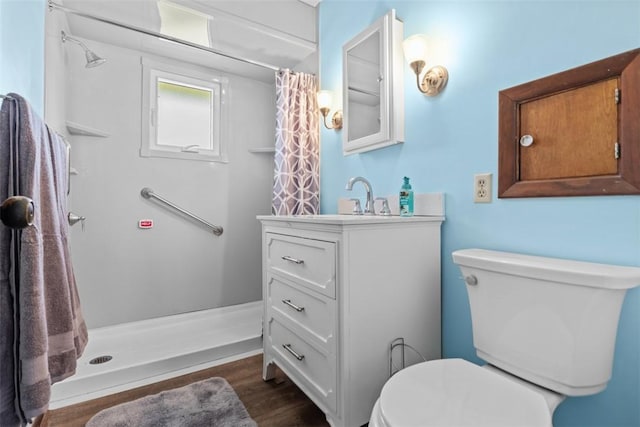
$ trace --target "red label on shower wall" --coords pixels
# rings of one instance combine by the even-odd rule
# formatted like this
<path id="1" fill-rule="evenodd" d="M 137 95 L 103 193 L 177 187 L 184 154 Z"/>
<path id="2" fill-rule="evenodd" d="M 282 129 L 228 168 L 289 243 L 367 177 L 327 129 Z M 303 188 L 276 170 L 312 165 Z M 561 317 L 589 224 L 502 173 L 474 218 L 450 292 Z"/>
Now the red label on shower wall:
<path id="1" fill-rule="evenodd" d="M 141 219 L 143 220 L 139 220 L 138 227 L 141 229 L 148 229 L 153 227 L 153 220 L 149 219 Z"/>

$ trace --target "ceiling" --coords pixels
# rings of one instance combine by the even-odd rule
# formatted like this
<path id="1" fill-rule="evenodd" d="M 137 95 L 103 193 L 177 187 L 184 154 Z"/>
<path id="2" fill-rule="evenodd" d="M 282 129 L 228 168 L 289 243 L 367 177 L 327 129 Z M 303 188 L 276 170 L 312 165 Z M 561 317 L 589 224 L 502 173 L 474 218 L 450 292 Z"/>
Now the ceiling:
<path id="1" fill-rule="evenodd" d="M 286 68 L 313 73 L 317 72 L 317 0 L 94 0 L 64 0 L 64 7 L 120 24 L 105 23 L 71 13 L 66 14 L 71 34 L 78 37 L 169 57 L 268 82 L 273 82 L 274 70 L 238 61 L 227 57 L 160 39 L 151 35 L 123 28 L 129 26 L 187 41 L 232 56 L 271 65 L 277 68 Z M 169 28 L 172 21 L 183 28 Z"/>

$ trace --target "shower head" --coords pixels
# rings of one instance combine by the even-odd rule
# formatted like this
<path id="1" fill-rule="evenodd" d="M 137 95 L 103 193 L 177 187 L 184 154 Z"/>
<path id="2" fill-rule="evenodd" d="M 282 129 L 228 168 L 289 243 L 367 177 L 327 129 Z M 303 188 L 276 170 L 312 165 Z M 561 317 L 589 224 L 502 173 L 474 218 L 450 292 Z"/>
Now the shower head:
<path id="1" fill-rule="evenodd" d="M 106 62 L 106 59 L 99 56 L 92 51 L 88 49 L 85 52 L 87 62 L 85 67 L 88 68 L 92 68 L 100 65 Z"/>
<path id="2" fill-rule="evenodd" d="M 86 63 L 85 67 L 90 68 L 98 66 L 106 62 L 106 59 L 102 58 L 92 51 L 83 43 L 79 40 L 73 37 L 69 36 L 63 31 L 61 31 L 61 39 L 63 43 L 67 41 L 71 41 L 81 46 L 85 52 L 86 59 Z"/>

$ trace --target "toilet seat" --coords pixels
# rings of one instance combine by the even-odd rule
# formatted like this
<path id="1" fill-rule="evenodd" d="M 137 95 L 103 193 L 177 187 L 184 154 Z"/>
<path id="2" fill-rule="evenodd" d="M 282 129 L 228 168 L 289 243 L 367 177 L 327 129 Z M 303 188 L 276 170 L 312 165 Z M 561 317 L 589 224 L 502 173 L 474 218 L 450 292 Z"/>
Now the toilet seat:
<path id="1" fill-rule="evenodd" d="M 552 416 L 548 405 L 542 395 L 516 382 L 462 359 L 445 359 L 420 363 L 402 370 L 393 376 L 384 386 L 372 417 L 372 426 L 389 427 L 466 426 L 510 427 L 517 426 L 552 426 Z"/>

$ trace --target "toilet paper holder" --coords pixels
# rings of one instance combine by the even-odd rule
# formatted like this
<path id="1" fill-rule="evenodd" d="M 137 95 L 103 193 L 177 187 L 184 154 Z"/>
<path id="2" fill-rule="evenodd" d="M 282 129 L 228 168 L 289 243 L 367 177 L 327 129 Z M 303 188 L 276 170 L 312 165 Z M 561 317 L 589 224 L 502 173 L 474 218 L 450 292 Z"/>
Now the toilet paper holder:
<path id="1" fill-rule="evenodd" d="M 405 342 L 404 337 L 399 337 L 392 340 L 390 344 L 389 353 L 389 378 L 398 372 L 406 367 L 406 357 L 405 348 L 409 349 L 416 353 L 422 360 L 424 362 L 428 361 L 417 349 L 410 345 Z M 401 365 L 399 368 L 394 364 L 394 349 L 399 348 L 400 353 Z"/>

